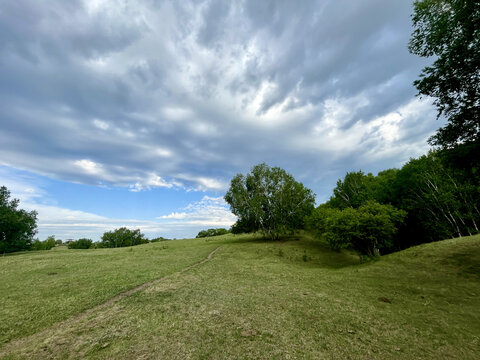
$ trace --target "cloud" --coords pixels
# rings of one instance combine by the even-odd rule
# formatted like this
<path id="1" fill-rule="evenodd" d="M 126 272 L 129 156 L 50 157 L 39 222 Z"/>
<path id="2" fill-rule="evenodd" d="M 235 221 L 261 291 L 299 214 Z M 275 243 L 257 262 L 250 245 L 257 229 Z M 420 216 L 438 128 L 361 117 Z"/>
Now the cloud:
<path id="1" fill-rule="evenodd" d="M 125 2 L 121 1 L 53 1 L 48 6 L 32 1 L 20 0 L 0 4 L 0 164 L 26 169 L 57 179 L 96 185 L 125 187 L 135 191 L 162 188 L 223 192 L 234 173 L 247 171 L 253 165 L 262 161 L 285 168 L 324 198 L 336 179 L 348 170 L 363 169 L 371 172 L 398 165 L 427 150 L 425 141 L 442 122 L 436 122 L 430 101 L 415 100 L 412 83 L 426 62 L 408 53 L 411 3 L 400 1 L 367 0 L 353 3 L 347 0 L 286 2 L 246 0 L 242 2 L 200 1 Z"/>
<path id="2" fill-rule="evenodd" d="M 200 201 L 194 202 L 185 207 L 182 212 L 174 212 L 168 215 L 160 216 L 155 220 L 125 219 L 115 219 L 91 213 L 54 206 L 45 205 L 34 202 L 23 202 L 22 207 L 26 209 L 36 210 L 38 214 L 39 237 L 44 238 L 49 235 L 54 234 L 59 238 L 63 239 L 83 237 L 91 238 L 98 241 L 103 233 L 123 226 L 132 229 L 139 229 L 149 238 L 160 236 L 171 238 L 194 237 L 200 230 L 213 227 L 223 227 L 228 228 L 236 221 L 236 217 L 228 210 L 222 198 L 210 198 L 206 196 Z"/>
<path id="3" fill-rule="evenodd" d="M 132 229 L 140 229 L 147 237 L 152 238 L 160 236 L 170 238 L 194 238 L 199 231 L 207 228 L 220 227 L 228 228 L 236 221 L 236 217 L 231 213 L 222 197 L 203 196 L 200 201 L 195 201 L 169 214 L 150 219 L 128 218 L 118 218 L 100 215 L 92 212 L 73 209 L 58 205 L 47 190 L 48 186 L 44 179 L 27 172 L 0 166 L 0 185 L 8 187 L 12 198 L 20 199 L 20 208 L 30 211 L 35 210 L 38 214 L 37 219 L 38 231 L 37 235 L 41 240 L 52 234 L 61 239 L 76 239 L 82 237 L 90 238 L 96 241 L 100 240 L 103 233 L 123 226 Z"/>
<path id="4" fill-rule="evenodd" d="M 169 220 L 173 221 L 167 224 L 171 225 L 179 225 L 183 226 L 188 225 L 201 225 L 207 227 L 224 227 L 228 228 L 235 223 L 237 218 L 228 209 L 223 197 L 214 197 L 204 196 L 200 201 L 192 203 L 185 207 L 182 212 L 173 212 L 167 215 L 161 215 L 158 219 L 165 220 Z"/>

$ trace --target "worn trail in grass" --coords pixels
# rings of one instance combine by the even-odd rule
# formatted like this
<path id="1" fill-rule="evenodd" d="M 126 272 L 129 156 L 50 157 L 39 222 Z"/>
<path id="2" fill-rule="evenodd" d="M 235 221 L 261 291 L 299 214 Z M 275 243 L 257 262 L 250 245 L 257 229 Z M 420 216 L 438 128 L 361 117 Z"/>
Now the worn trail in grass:
<path id="1" fill-rule="evenodd" d="M 28 336 L 52 325 L 107 301 L 118 294 L 150 281 L 178 271 L 205 258 L 217 245 L 204 242 L 196 242 L 192 247 L 193 242 L 188 240 L 163 242 L 127 248 L 86 250 L 69 250 L 64 247 L 56 248 L 52 250 L 23 253 L 0 258 L 0 275 L 3 280 L 0 285 L 0 345 L 16 338 Z"/>
<path id="2" fill-rule="evenodd" d="M 117 302 L 136 293 L 144 290 L 149 287 L 154 286 L 167 279 L 168 275 L 162 277 L 139 285 L 131 289 L 124 291 L 102 303 L 95 306 L 70 318 L 55 324 L 52 326 L 32 335 L 12 341 L 0 351 L 0 357 L 4 356 L 10 352 L 18 348 L 23 348 L 29 344 L 44 340 L 48 338 L 57 338 L 63 333 L 65 328 L 73 328 L 78 326 L 87 319 L 91 319 L 100 316 L 103 312 L 108 312 L 108 308 L 113 306 Z M 180 274 L 190 270 L 210 260 L 220 247 L 217 247 L 203 260 L 188 266 L 178 272 Z M 172 276 L 177 274 L 177 273 L 169 275 Z"/>
<path id="3" fill-rule="evenodd" d="M 258 358 L 357 359 L 365 358 L 388 359 L 475 359 L 480 350 L 480 317 L 478 311 L 480 304 L 480 236 L 428 244 L 384 257 L 375 263 L 360 264 L 353 254 L 330 252 L 323 244 L 305 237 L 278 242 L 264 242 L 256 237 L 225 237 L 191 241 L 190 247 L 211 251 L 222 244 L 212 260 L 183 273 L 175 272 L 163 280 L 126 297 L 76 322 L 66 323 L 51 333 L 43 334 L 12 350 L 5 358 L 149 358 L 194 359 Z"/>

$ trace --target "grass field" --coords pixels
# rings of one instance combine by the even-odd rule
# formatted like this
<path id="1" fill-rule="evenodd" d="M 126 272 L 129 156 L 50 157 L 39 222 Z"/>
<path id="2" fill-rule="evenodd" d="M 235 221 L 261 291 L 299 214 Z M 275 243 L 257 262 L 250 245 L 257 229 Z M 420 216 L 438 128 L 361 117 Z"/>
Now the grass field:
<path id="1" fill-rule="evenodd" d="M 357 256 L 349 252 L 333 253 L 322 243 L 304 235 L 275 242 L 265 241 L 258 237 L 230 235 L 212 238 L 163 242 L 119 249 L 69 250 L 62 247 L 48 251 L 24 253 L 0 258 L 0 357 L 8 359 L 24 358 L 171 359 L 477 359 L 480 350 L 480 236 L 449 240 L 420 246 L 383 257 L 374 262 L 359 264 Z M 216 249 L 207 262 L 201 262 Z"/>

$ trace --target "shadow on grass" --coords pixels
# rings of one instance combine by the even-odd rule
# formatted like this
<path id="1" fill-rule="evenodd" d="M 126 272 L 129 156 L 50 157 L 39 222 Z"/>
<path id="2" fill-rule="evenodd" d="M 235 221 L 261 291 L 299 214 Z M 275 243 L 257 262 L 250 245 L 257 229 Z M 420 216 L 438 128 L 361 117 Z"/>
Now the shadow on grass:
<path id="1" fill-rule="evenodd" d="M 444 257 L 440 259 L 440 264 L 450 266 L 456 268 L 458 275 L 466 277 L 470 277 L 472 276 L 480 279 L 480 247 L 476 246 L 469 249 L 463 249 L 444 256 Z"/>
<path id="2" fill-rule="evenodd" d="M 263 256 L 272 256 L 279 258 L 283 261 L 307 267 L 317 267 L 337 269 L 360 264 L 359 256 L 354 252 L 346 250 L 338 251 L 331 250 L 327 243 L 319 239 L 315 239 L 309 233 L 303 233 L 283 236 L 277 240 L 273 240 L 263 237 L 260 233 L 252 234 L 228 235 L 220 237 L 212 237 L 204 241 L 221 244 L 230 244 L 236 246 L 241 246 L 246 244 L 259 245 L 267 245 L 262 250 Z"/>

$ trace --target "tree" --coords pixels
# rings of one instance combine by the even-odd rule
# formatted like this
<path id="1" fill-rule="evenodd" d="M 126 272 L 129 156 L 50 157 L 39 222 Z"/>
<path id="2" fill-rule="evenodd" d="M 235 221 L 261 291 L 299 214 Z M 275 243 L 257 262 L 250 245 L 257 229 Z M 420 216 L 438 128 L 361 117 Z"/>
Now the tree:
<path id="1" fill-rule="evenodd" d="M 278 239 L 280 235 L 303 227 L 303 221 L 306 215 L 310 214 L 314 207 L 315 198 L 313 192 L 297 181 L 289 174 L 279 167 L 270 168 L 267 164 L 263 163 L 253 167 L 250 173 L 246 175 L 238 174 L 231 180 L 231 185 L 225 197 L 226 202 L 230 205 L 231 210 L 238 218 L 239 224 L 248 231 L 261 231 L 266 238 Z"/>
<path id="2" fill-rule="evenodd" d="M 35 251 L 38 250 L 49 250 L 55 247 L 56 243 L 55 236 L 53 235 L 47 237 L 44 241 L 40 241 L 39 239 L 35 239 L 32 243 L 30 249 Z"/>
<path id="3" fill-rule="evenodd" d="M 437 108 L 439 118 L 442 114 L 448 119 L 448 124 L 442 128 L 428 141 L 432 144 L 448 148 L 461 143 L 480 142 L 480 2 L 476 0 L 416 0 L 414 4 L 414 11 L 412 18 L 414 29 L 409 45 L 410 52 L 423 57 L 437 57 L 432 65 L 424 68 L 419 79 L 414 82 L 420 95 L 430 96 L 434 98 L 434 104 Z"/>
<path id="4" fill-rule="evenodd" d="M 126 227 L 122 227 L 109 232 L 105 232 L 102 236 L 101 241 L 101 246 L 107 248 L 111 248 L 131 246 L 148 243 L 148 239 L 146 239 L 139 229 L 134 230 L 130 230 Z"/>
<path id="5" fill-rule="evenodd" d="M 18 199 L 14 199 L 10 200 L 10 191 L 4 186 L 0 186 L 0 253 L 6 253 L 24 250 L 26 250 L 30 248 L 33 237 L 36 233 L 36 228 L 37 214 L 34 210 L 29 212 L 22 209 L 18 209 L 19 201 Z"/>
<path id="6" fill-rule="evenodd" d="M 149 242 L 153 243 L 157 242 L 167 241 L 171 240 L 163 237 L 155 237 L 157 238 L 150 239 Z"/>
<path id="7" fill-rule="evenodd" d="M 224 235 L 229 233 L 230 231 L 224 228 L 215 228 L 217 229 L 212 229 L 202 230 L 197 234 L 196 238 L 200 238 L 216 236 Z"/>
<path id="8" fill-rule="evenodd" d="M 330 198 L 329 203 L 333 208 L 344 209 L 348 207 L 357 208 L 363 204 L 364 202 L 373 198 L 373 185 L 375 178 L 371 173 L 366 175 L 361 171 L 356 172 L 347 172 L 343 181 L 339 179 L 333 191 L 333 196 Z"/>
<path id="9" fill-rule="evenodd" d="M 68 243 L 68 249 L 89 249 L 94 247 L 93 241 L 90 239 L 85 238 L 81 238 L 75 241 L 72 241 Z"/>
<path id="10" fill-rule="evenodd" d="M 387 248 L 391 247 L 399 226 L 403 221 L 406 215 L 405 211 L 397 209 L 390 205 L 383 205 L 373 201 L 368 201 L 357 209 L 349 208 L 342 210 L 332 209 L 326 213 L 326 218 L 324 219 L 325 237 L 330 246 L 334 249 L 338 249 L 348 247 L 352 247 L 361 254 L 366 255 L 371 257 L 378 254 L 381 249 Z"/>
<path id="11" fill-rule="evenodd" d="M 422 242 L 439 240 L 444 238 L 457 236 L 470 235 L 479 231 L 480 223 L 480 208 L 479 203 L 480 189 L 454 170 L 446 166 L 442 157 L 442 152 L 433 151 L 417 159 L 412 159 L 400 170 L 397 180 L 397 186 L 400 190 L 399 194 L 401 199 L 399 207 L 408 211 L 408 228 L 416 233 L 421 238 Z M 413 233 L 410 237 L 415 237 Z"/>

